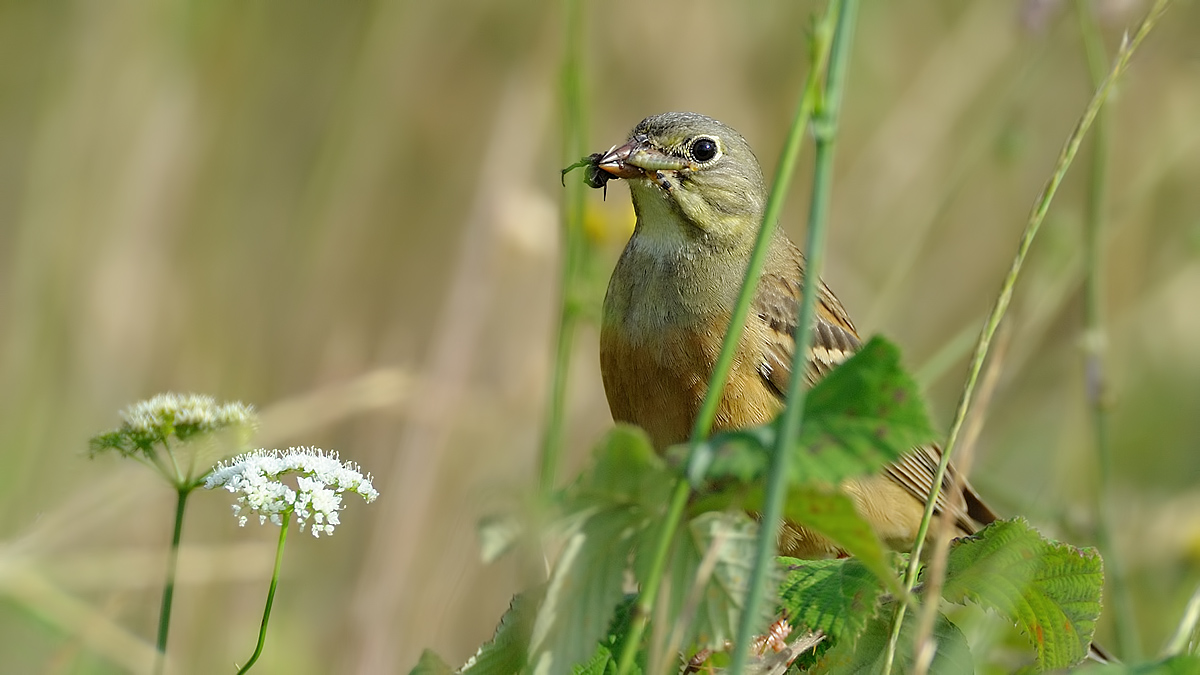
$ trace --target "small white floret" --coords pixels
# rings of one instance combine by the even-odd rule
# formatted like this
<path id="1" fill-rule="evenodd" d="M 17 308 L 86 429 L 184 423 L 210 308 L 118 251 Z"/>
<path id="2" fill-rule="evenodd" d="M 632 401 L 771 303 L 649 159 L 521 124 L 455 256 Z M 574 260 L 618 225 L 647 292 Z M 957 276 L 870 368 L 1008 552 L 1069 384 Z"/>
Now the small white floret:
<path id="1" fill-rule="evenodd" d="M 358 494 L 367 502 L 375 501 L 379 494 L 372 485 L 370 473 L 364 476 L 354 462 L 341 462 L 337 453 L 309 447 L 296 447 L 286 450 L 257 450 L 218 464 L 206 479 L 205 488 L 222 487 L 238 496 L 233 510 L 237 516 L 245 509 L 259 514 L 260 525 L 268 520 L 281 526 L 285 517 L 292 513 L 302 530 L 311 519 L 312 536 L 331 535 L 340 523 L 339 511 L 343 508 L 342 496 L 346 491 Z M 282 481 L 282 476 L 296 474 L 295 489 Z M 247 517 L 239 516 L 239 523 L 244 525 Z"/>

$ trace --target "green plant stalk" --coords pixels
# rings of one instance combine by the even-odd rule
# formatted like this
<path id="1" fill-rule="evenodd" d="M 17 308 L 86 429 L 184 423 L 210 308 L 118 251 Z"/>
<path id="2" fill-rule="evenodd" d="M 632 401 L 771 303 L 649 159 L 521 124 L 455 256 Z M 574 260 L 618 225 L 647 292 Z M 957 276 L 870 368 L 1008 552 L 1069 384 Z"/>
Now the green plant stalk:
<path id="1" fill-rule="evenodd" d="M 548 495 L 553 488 L 564 442 L 566 394 L 573 340 L 578 319 L 577 292 L 580 263 L 583 256 L 583 235 L 584 193 L 580 181 L 566 181 L 563 219 L 564 250 L 560 280 L 562 298 L 546 425 L 541 449 L 540 468 L 540 487 L 543 495 Z M 573 162 L 585 153 L 584 113 L 581 66 L 582 14 L 579 0 L 565 0 L 564 5 L 566 29 L 562 74 L 562 99 L 564 111 L 564 156 L 567 162 Z"/>
<path id="2" fill-rule="evenodd" d="M 182 528 L 187 499 L 194 487 L 177 487 L 177 503 L 172 541 L 168 557 L 168 564 L 159 617 L 157 637 L 157 653 L 154 670 L 155 674 L 161 674 L 165 666 L 165 658 L 177 571 Z"/>
<path id="3" fill-rule="evenodd" d="M 280 573 L 283 554 L 291 519 L 292 511 L 282 514 L 282 520 L 273 573 L 260 626 L 260 630 L 255 650 L 245 665 L 239 669 L 238 675 L 242 675 L 247 672 L 259 658 L 263 650 L 271 611 Z"/>
<path id="4" fill-rule="evenodd" d="M 1110 613 L 1114 621 L 1117 652 L 1131 662 L 1141 659 L 1140 642 L 1131 599 L 1119 555 L 1113 544 L 1113 527 L 1109 496 L 1113 493 L 1112 448 L 1108 432 L 1107 385 L 1104 363 L 1106 340 L 1103 310 L 1102 244 L 1106 222 L 1106 198 L 1110 132 L 1109 115 L 1102 110 L 1096 117 L 1085 212 L 1084 249 L 1085 340 L 1085 388 L 1093 432 L 1099 475 L 1096 499 L 1097 541 L 1103 553 L 1114 612 Z M 1106 73 L 1107 56 L 1092 8 L 1082 0 L 1077 0 L 1075 8 L 1079 18 L 1092 86 L 1099 87 Z"/>
<path id="5" fill-rule="evenodd" d="M 911 592 L 916 580 L 922 549 L 944 477 L 970 404 L 993 337 L 1009 306 L 1015 284 L 1025 259 L 1054 197 L 1078 151 L 1079 147 L 1118 78 L 1125 70 L 1133 54 L 1164 12 L 1169 0 L 1157 0 L 1131 40 L 1125 40 L 1109 73 L 1095 93 L 1061 151 L 1053 173 L 1034 205 L 1008 273 L 1003 281 L 999 295 L 981 331 L 969 368 L 965 384 L 937 471 L 910 557 L 904 580 L 906 592 Z M 907 603 L 899 603 L 897 608 L 884 662 L 883 673 L 891 673 Z"/>
<path id="6" fill-rule="evenodd" d="M 790 450 L 803 424 L 803 413 L 808 387 L 803 375 L 807 366 L 824 252 L 833 170 L 834 147 L 856 16 L 857 0 L 840 0 L 830 6 L 829 16 L 836 16 L 825 89 L 814 114 L 815 165 L 805 252 L 808 258 L 805 282 L 794 339 L 795 345 L 786 405 L 772 454 L 765 499 L 754 564 L 743 606 L 729 672 L 733 675 L 741 675 L 745 668 L 771 566 L 777 552 L 777 540 L 788 483 Z"/>
<path id="7" fill-rule="evenodd" d="M 830 8 L 817 26 L 813 36 L 812 58 L 805 88 L 802 94 L 788 134 L 766 206 L 757 239 L 748 264 L 742 287 L 731 314 L 731 320 L 712 374 L 703 404 L 694 422 L 691 437 L 693 442 L 705 440 L 709 435 L 749 312 L 775 229 L 786 199 L 803 139 L 820 95 L 821 83 L 830 55 L 837 0 L 831 0 Z"/>
<path id="8" fill-rule="evenodd" d="M 1163 649 L 1162 658 L 1167 658 L 1184 654 L 1191 644 L 1195 644 L 1195 640 L 1199 637 L 1197 628 L 1200 623 L 1200 586 L 1198 586 L 1185 607 L 1184 613 L 1176 630 Z"/>
<path id="9" fill-rule="evenodd" d="M 798 154 L 820 92 L 820 77 L 828 62 L 833 34 L 832 11 L 827 11 L 814 33 L 812 55 L 807 82 L 788 134 L 758 235 L 718 358 L 714 366 L 704 401 L 693 426 L 691 437 L 692 442 L 702 441 L 709 436 L 721 395 L 726 384 L 738 343 L 747 321 L 752 300 L 765 263 L 767 252 L 793 175 Z M 682 519 L 690 489 L 687 481 L 681 479 L 675 486 L 660 538 L 638 600 L 635 616 L 618 662 L 618 675 L 627 675 L 631 668 L 660 588 L 674 535 Z"/>
<path id="10" fill-rule="evenodd" d="M 675 532 L 683 516 L 690 490 L 687 481 L 681 479 L 676 482 L 665 519 L 663 532 L 658 542 L 646 581 L 640 590 L 635 614 L 618 661 L 617 675 L 627 675 L 632 667 L 648 621 L 654 609 L 654 605 L 659 593 Z"/>

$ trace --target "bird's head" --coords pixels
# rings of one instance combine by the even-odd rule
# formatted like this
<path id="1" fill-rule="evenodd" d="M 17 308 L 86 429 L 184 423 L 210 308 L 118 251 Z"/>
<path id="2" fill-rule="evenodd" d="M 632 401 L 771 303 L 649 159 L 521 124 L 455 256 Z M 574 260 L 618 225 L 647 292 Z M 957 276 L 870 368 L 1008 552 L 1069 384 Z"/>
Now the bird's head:
<path id="1" fill-rule="evenodd" d="M 762 216 L 767 193 L 758 161 L 746 140 L 735 130 L 710 117 L 691 112 L 669 112 L 645 118 L 633 129 L 626 144 L 611 149 L 597 160 L 598 168 L 628 182 L 636 212 L 646 235 L 672 238 L 681 236 L 724 248 L 752 243 Z"/>

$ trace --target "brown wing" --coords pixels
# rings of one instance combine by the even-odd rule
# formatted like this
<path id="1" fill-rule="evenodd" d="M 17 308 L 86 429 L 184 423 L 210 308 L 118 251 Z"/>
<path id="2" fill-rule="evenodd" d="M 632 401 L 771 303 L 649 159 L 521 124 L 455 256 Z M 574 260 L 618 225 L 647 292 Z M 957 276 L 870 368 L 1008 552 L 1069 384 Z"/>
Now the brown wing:
<path id="1" fill-rule="evenodd" d="M 804 282 L 804 262 L 802 254 L 793 245 L 782 263 L 765 272 L 759 284 L 751 309 L 768 327 L 768 339 L 760 372 L 770 386 L 781 399 L 785 396 L 791 379 L 792 358 L 795 351 L 794 333 L 797 321 L 797 312 Z M 810 387 L 861 348 L 861 342 L 853 325 L 841 304 L 822 281 L 820 286 L 810 355 L 805 375 Z"/>
<path id="2" fill-rule="evenodd" d="M 916 448 L 886 469 L 887 475 L 922 502 L 927 500 L 942 454 L 939 446 L 929 445 Z M 999 519 L 982 501 L 967 482 L 964 480 L 960 483 L 964 504 L 954 506 L 954 514 L 958 527 L 966 533 L 974 533 L 983 525 Z M 935 510 L 940 514 L 947 507 L 949 495 L 958 474 L 952 463 L 943 479 Z"/>
<path id="3" fill-rule="evenodd" d="M 766 272 L 761 280 L 752 309 L 767 326 L 769 338 L 759 372 L 780 399 L 785 398 L 791 378 L 791 366 L 795 347 L 794 336 L 798 307 L 805 280 L 803 255 L 791 244 L 787 256 Z M 810 387 L 861 348 L 861 341 L 844 308 L 825 284 L 820 282 L 812 346 L 805 375 Z M 938 446 L 924 446 L 915 449 L 886 469 L 886 474 L 922 503 L 928 498 L 942 453 Z M 962 487 L 966 508 L 955 508 L 955 517 L 961 530 L 970 533 L 997 518 L 963 480 Z M 949 492 L 956 477 L 952 465 L 944 478 L 936 507 L 939 512 L 947 508 Z"/>

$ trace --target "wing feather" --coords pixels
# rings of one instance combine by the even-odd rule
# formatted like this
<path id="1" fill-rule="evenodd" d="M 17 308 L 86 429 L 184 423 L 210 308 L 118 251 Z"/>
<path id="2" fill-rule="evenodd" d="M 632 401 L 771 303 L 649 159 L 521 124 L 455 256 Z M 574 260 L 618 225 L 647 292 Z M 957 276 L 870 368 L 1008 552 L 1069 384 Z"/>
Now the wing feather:
<path id="1" fill-rule="evenodd" d="M 789 263 L 776 270 L 763 273 L 752 309 L 767 327 L 768 338 L 759 368 L 761 376 L 780 399 L 785 397 L 790 382 L 798 308 L 804 285 L 803 255 L 791 245 Z M 819 286 L 816 317 L 813 329 L 813 341 L 804 375 L 808 385 L 813 385 L 861 348 L 861 341 L 843 306 L 822 281 Z M 942 450 L 934 444 L 917 448 L 886 469 L 887 475 L 919 501 L 924 502 L 930 493 Z M 936 506 L 938 513 L 951 507 L 958 526 L 969 534 L 996 517 L 963 480 L 960 484 L 966 504 L 957 501 L 951 506 L 950 492 L 957 478 L 952 465 L 944 478 Z"/>
<path id="2" fill-rule="evenodd" d="M 760 283 L 752 308 L 767 327 L 769 336 L 760 371 L 773 390 L 782 398 L 786 395 L 791 376 L 792 360 L 795 349 L 794 337 L 799 303 L 803 290 L 803 258 L 796 250 L 794 263 L 781 273 L 765 273 Z M 861 348 L 861 342 L 845 310 L 825 284 L 821 282 L 809 358 L 805 374 L 806 380 L 810 387 Z"/>

